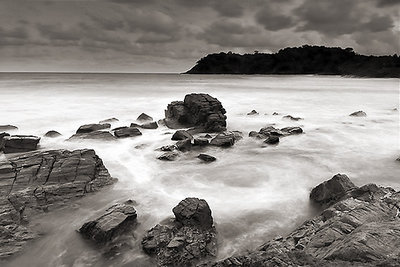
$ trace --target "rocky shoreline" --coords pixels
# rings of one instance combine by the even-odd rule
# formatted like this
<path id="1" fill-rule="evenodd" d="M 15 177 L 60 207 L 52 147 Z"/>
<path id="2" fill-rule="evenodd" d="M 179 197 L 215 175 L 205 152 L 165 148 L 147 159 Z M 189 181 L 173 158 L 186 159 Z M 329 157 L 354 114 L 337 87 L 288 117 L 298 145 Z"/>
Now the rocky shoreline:
<path id="1" fill-rule="evenodd" d="M 178 203 L 173 209 L 174 218 L 164 220 L 143 234 L 143 238 L 135 241 L 157 266 L 350 266 L 400 266 L 400 192 L 390 188 L 370 184 L 358 187 L 345 175 L 337 174 L 331 179 L 315 187 L 310 193 L 310 200 L 320 211 L 319 215 L 306 221 L 286 237 L 279 236 L 260 246 L 257 250 L 216 262 L 218 250 L 218 225 L 213 224 L 212 209 L 205 200 L 190 196 Z M 5 132 L 0 134 L 0 151 L 6 155 L 0 162 L 0 260 L 4 260 L 24 250 L 29 242 L 40 237 L 29 224 L 33 216 L 43 216 L 116 182 L 93 149 L 69 150 L 41 150 L 40 137 L 27 135 L 12 135 Z M 219 100 L 207 94 L 190 94 L 185 96 L 184 101 L 173 101 L 167 107 L 164 119 L 157 121 L 143 112 L 132 125 L 115 128 L 110 127 L 119 119 L 114 118 L 80 126 L 76 133 L 65 141 L 72 142 L 88 139 L 109 142 L 124 138 L 133 138 L 143 134 L 140 129 L 153 130 L 163 126 L 176 130 L 171 136 L 172 143 L 161 147 L 154 153 L 162 153 L 154 158 L 165 161 L 179 160 L 181 155 L 190 151 L 198 152 L 198 161 L 209 164 L 219 159 L 206 153 L 210 147 L 228 149 L 245 137 L 242 132 L 227 129 L 226 112 Z M 128 243 L 132 242 L 133 233 L 139 221 L 134 199 L 104 207 L 104 214 L 84 223 L 77 231 L 86 239 L 97 244 L 107 255 L 124 247 L 130 249 Z M 263 140 L 262 146 L 275 146 L 294 135 L 305 134 L 302 128 L 290 126 L 279 129 L 270 124 L 257 131 L 252 131 L 248 134 L 253 140 Z M 62 134 L 53 130 L 45 133 L 44 138 L 61 138 Z M 8 131 L 17 131 L 17 127 L 3 124 L 0 129 Z M 282 119 L 296 121 L 304 119 L 286 114 Z M 349 116 L 364 117 L 366 113 L 359 110 Z M 259 113 L 254 110 L 246 115 L 255 116 Z"/>

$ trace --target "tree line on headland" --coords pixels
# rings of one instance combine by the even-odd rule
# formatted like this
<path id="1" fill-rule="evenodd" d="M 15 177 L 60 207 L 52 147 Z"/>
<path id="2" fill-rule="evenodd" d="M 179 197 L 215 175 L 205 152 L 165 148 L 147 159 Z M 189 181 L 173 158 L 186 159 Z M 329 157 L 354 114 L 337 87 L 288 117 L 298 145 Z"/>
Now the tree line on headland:
<path id="1" fill-rule="evenodd" d="M 317 46 L 304 45 L 300 47 L 286 48 L 280 50 L 276 53 L 270 54 L 256 51 L 252 54 L 239 54 L 230 52 L 226 53 L 225 52 L 210 54 L 199 60 L 195 66 L 185 73 L 188 74 L 290 74 L 303 74 L 336 75 L 362 77 L 371 77 L 388 78 L 395 77 L 400 78 L 400 59 L 397 54 L 390 56 L 373 56 L 361 55 L 355 52 L 352 48 L 348 48 Z"/>

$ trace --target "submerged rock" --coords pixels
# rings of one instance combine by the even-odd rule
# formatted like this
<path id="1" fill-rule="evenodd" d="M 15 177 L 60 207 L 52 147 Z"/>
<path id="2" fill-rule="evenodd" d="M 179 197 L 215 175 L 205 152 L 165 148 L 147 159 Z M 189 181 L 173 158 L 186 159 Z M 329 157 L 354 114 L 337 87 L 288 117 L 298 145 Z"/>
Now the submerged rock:
<path id="1" fill-rule="evenodd" d="M 231 257 L 216 263 L 210 263 L 206 266 L 343 266 L 400 266 L 400 220 L 399 216 L 400 210 L 400 193 L 390 188 L 380 187 L 372 184 L 357 188 L 345 175 L 337 175 L 333 179 L 320 185 L 313 191 L 324 192 L 317 198 L 324 206 L 328 200 L 331 204 L 317 216 L 305 222 L 285 238 L 281 237 L 267 242 L 258 249 L 241 256 Z"/>
<path id="2" fill-rule="evenodd" d="M 209 144 L 209 140 L 206 138 L 194 138 L 193 143 L 193 145 L 198 146 L 207 146 Z"/>
<path id="3" fill-rule="evenodd" d="M 216 232 L 214 226 L 210 208 L 205 200 L 196 198 L 186 198 L 177 205 L 173 210 L 175 216 L 175 220 L 166 225 L 157 225 L 147 232 L 142 241 L 143 250 L 148 254 L 155 257 L 158 266 L 193 266 L 201 260 L 207 259 L 216 256 L 217 247 L 216 238 Z"/>
<path id="4" fill-rule="evenodd" d="M 290 115 L 287 115 L 282 118 L 287 119 L 288 119 L 296 121 L 304 119 L 299 117 L 294 117 Z"/>
<path id="5" fill-rule="evenodd" d="M 183 130 L 179 130 L 175 132 L 172 137 L 171 140 L 182 140 L 189 139 L 189 140 L 193 139 L 193 136 L 187 131 Z"/>
<path id="6" fill-rule="evenodd" d="M 46 137 L 53 138 L 61 136 L 62 134 L 57 131 L 53 130 L 51 130 L 47 132 L 44 136 Z"/>
<path id="7" fill-rule="evenodd" d="M 206 162 L 211 162 L 216 161 L 216 158 L 213 156 L 206 154 L 199 154 L 197 158 L 198 158 L 203 161 Z"/>
<path id="8" fill-rule="evenodd" d="M 112 206 L 107 209 L 104 214 L 92 221 L 87 222 L 83 224 L 79 231 L 83 236 L 96 242 L 100 243 L 104 243 L 110 241 L 119 235 L 125 232 L 130 230 L 136 223 L 137 214 L 132 201 L 127 201 L 124 203 L 119 203 Z"/>
<path id="9" fill-rule="evenodd" d="M 190 151 L 192 147 L 192 144 L 190 139 L 184 139 L 186 140 L 181 140 L 176 143 L 175 145 L 178 150 L 183 152 Z"/>
<path id="10" fill-rule="evenodd" d="M 277 136 L 272 136 L 274 135 L 270 136 L 265 140 L 264 139 L 264 143 L 272 145 L 278 144 L 279 142 L 279 137 Z"/>
<path id="11" fill-rule="evenodd" d="M 110 123 L 111 123 L 120 121 L 116 118 L 108 118 L 110 119 L 106 119 L 98 122 L 101 124 Z"/>
<path id="12" fill-rule="evenodd" d="M 233 146 L 236 140 L 235 134 L 232 132 L 222 132 L 224 133 L 220 133 L 210 141 L 210 145 L 222 147 L 228 147 Z"/>
<path id="13" fill-rule="evenodd" d="M 185 128 L 197 126 L 206 132 L 220 132 L 226 130 L 226 121 L 225 110 L 222 106 L 221 102 L 207 94 L 189 94 L 185 96 L 184 101 L 175 101 L 169 104 L 165 113 L 165 117 L 164 121 L 167 127 L 172 128 Z"/>
<path id="14" fill-rule="evenodd" d="M 75 134 L 71 136 L 68 140 L 68 141 L 85 140 L 100 140 L 111 141 L 116 140 L 116 137 L 111 134 L 110 132 L 106 131 L 96 131 L 92 132 L 86 133 Z"/>
<path id="15" fill-rule="evenodd" d="M 172 161 L 176 160 L 179 155 L 179 153 L 178 152 L 168 151 L 157 157 L 157 159 L 165 161 Z"/>
<path id="16" fill-rule="evenodd" d="M 0 131 L 7 131 L 18 130 L 18 127 L 13 125 L 0 125 Z"/>
<path id="17" fill-rule="evenodd" d="M 158 128 L 158 124 L 155 122 L 150 122 L 142 124 L 139 126 L 144 129 L 156 129 Z"/>
<path id="18" fill-rule="evenodd" d="M 252 112 L 250 112 L 246 114 L 251 116 L 252 115 L 258 115 L 259 113 L 255 110 L 250 111 Z"/>
<path id="19" fill-rule="evenodd" d="M 106 169 L 102 161 L 93 150 L 77 150 L 73 151 L 61 150 L 53 150 L 49 151 L 35 151 L 12 157 L 0 162 L 0 212 L 0 232 L 7 231 L 6 235 L 0 234 L 0 258 L 7 257 L 23 249 L 27 241 L 39 235 L 29 227 L 29 220 L 31 216 L 41 213 L 56 210 L 65 205 L 71 205 L 71 202 L 99 189 L 115 182 Z"/>
<path id="20" fill-rule="evenodd" d="M 105 129 L 111 128 L 111 124 L 107 123 L 103 123 L 105 124 L 88 124 L 80 126 L 78 130 L 77 129 L 76 134 L 87 133 L 88 133 Z"/>
<path id="21" fill-rule="evenodd" d="M 114 131 L 114 135 L 118 138 L 122 138 L 129 137 L 139 136 L 142 135 L 142 134 L 138 128 L 134 127 L 123 127 L 125 128 L 118 129 Z"/>
<path id="22" fill-rule="evenodd" d="M 302 128 L 298 127 L 285 127 L 280 130 L 283 134 L 284 135 L 290 135 L 299 134 L 303 133 L 303 132 Z"/>
<path id="23" fill-rule="evenodd" d="M 367 116 L 367 114 L 363 111 L 357 111 L 352 113 L 348 116 L 363 117 Z"/>
<path id="24" fill-rule="evenodd" d="M 153 121 L 153 118 L 150 116 L 144 113 L 142 113 L 138 116 L 137 121 Z"/>
<path id="25" fill-rule="evenodd" d="M 32 151 L 37 149 L 38 144 L 40 140 L 40 137 L 28 135 L 14 135 L 12 136 L 4 136 L 2 139 L 2 145 L 3 143 L 2 149 L 4 153 L 16 153 L 27 152 Z"/>

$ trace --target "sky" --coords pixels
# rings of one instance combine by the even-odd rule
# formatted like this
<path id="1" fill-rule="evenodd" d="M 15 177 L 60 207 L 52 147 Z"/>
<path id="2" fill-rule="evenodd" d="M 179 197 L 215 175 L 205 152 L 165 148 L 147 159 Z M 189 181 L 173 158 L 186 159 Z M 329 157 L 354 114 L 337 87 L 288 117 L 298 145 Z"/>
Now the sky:
<path id="1" fill-rule="evenodd" d="M 300 46 L 304 44 L 347 47 L 352 47 L 357 53 L 378 55 L 399 53 L 400 19 L 400 0 L 79 0 L 0 0 L 0 71 L 27 71 L 86 72 L 183 72 L 189 69 L 201 58 L 210 53 L 225 52 L 251 53 L 255 51 L 266 52 L 275 52 L 284 47 Z"/>

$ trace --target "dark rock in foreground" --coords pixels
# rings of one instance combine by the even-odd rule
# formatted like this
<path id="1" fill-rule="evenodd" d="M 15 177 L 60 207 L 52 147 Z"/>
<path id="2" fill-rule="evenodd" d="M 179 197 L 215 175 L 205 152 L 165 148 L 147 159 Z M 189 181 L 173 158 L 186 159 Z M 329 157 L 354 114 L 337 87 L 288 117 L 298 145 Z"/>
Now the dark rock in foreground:
<path id="1" fill-rule="evenodd" d="M 211 162 L 216 161 L 216 158 L 213 156 L 206 154 L 200 154 L 199 153 L 198 158 L 205 162 Z"/>
<path id="2" fill-rule="evenodd" d="M 0 131 L 5 131 L 18 130 L 18 127 L 17 127 L 13 125 L 0 125 Z"/>
<path id="3" fill-rule="evenodd" d="M 195 126 L 201 128 L 205 132 L 219 132 L 226 129 L 226 121 L 225 110 L 222 106 L 221 102 L 207 94 L 190 94 L 185 96 L 184 101 L 175 101 L 169 104 L 165 113 L 165 117 L 164 121 L 167 127 L 172 128 L 186 128 Z"/>
<path id="4" fill-rule="evenodd" d="M 257 250 L 241 256 L 233 256 L 216 263 L 210 263 L 205 266 L 343 266 L 400 266 L 400 192 L 390 188 L 386 188 L 371 184 L 360 187 L 354 187 L 350 180 L 343 175 L 337 175 L 332 179 L 316 187 L 311 194 L 312 198 L 325 205 L 328 200 L 332 205 L 325 209 L 317 216 L 305 222 L 285 238 L 279 237 L 264 244 Z"/>
<path id="5" fill-rule="evenodd" d="M 193 136 L 188 132 L 184 130 L 179 130 L 175 132 L 171 138 L 171 140 L 177 140 L 175 141 L 180 140 L 189 139 L 189 140 L 193 139 Z"/>
<path id="6" fill-rule="evenodd" d="M 138 116 L 137 121 L 153 121 L 153 118 L 150 116 L 144 113 L 142 113 Z"/>
<path id="7" fill-rule="evenodd" d="M 361 117 L 365 117 L 368 115 L 363 111 L 357 111 L 352 113 L 348 116 Z"/>
<path id="8" fill-rule="evenodd" d="M 4 153 L 16 153 L 27 152 L 32 151 L 37 149 L 38 144 L 40 140 L 40 137 L 28 135 L 15 135 L 11 136 L 4 136 L 2 142 L 3 145 L 2 149 Z"/>
<path id="9" fill-rule="evenodd" d="M 76 134 L 88 133 L 105 129 L 111 128 L 111 124 L 107 123 L 103 123 L 105 124 L 88 124 L 80 126 L 78 130 L 77 129 Z"/>
<path id="10" fill-rule="evenodd" d="M 134 127 L 123 127 L 125 128 L 118 129 L 114 131 L 114 135 L 118 138 L 122 138 L 129 137 L 139 136 L 142 135 L 142 134 L 138 128 Z"/>
<path id="11" fill-rule="evenodd" d="M 165 225 L 157 225 L 146 233 L 142 241 L 143 250 L 148 254 L 155 257 L 158 266 L 192 266 L 202 260 L 207 259 L 216 255 L 217 248 L 216 239 L 216 232 L 213 223 L 213 219 L 211 215 L 211 211 L 206 201 L 198 198 L 186 198 L 177 205 L 173 210 L 176 219 Z"/>
<path id="12" fill-rule="evenodd" d="M 228 147 L 233 146 L 236 140 L 235 135 L 233 132 L 222 132 L 224 133 L 220 133 L 210 141 L 210 145 L 222 147 Z"/>
<path id="13" fill-rule="evenodd" d="M 116 137 L 111 134 L 110 132 L 106 131 L 93 131 L 95 132 L 83 133 L 79 134 L 75 134 L 68 139 L 68 141 L 85 140 L 98 140 L 111 141 L 116 140 Z"/>
<path id="14" fill-rule="evenodd" d="M 61 136 L 62 134 L 57 131 L 53 130 L 51 130 L 47 132 L 44 136 L 46 137 L 53 138 Z"/>
<path id="15" fill-rule="evenodd" d="M 21 250 L 29 240 L 37 237 L 37 233 L 30 229 L 28 222 L 30 217 L 40 213 L 52 211 L 66 205 L 71 205 L 71 202 L 116 181 L 110 175 L 100 159 L 93 150 L 77 150 L 73 151 L 61 150 L 52 150 L 50 151 L 36 151 L 13 157 L 0 162 L 0 234 L 0 254 L 0 259 L 9 256 Z"/>
<path id="16" fill-rule="evenodd" d="M 93 240 L 98 243 L 104 243 L 110 241 L 119 235 L 130 230 L 136 223 L 137 214 L 135 209 L 132 204 L 132 201 L 127 201 L 124 203 L 119 203 L 112 206 L 107 209 L 104 214 L 92 221 L 87 222 L 78 230 L 82 235 L 87 238 Z"/>

